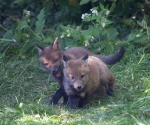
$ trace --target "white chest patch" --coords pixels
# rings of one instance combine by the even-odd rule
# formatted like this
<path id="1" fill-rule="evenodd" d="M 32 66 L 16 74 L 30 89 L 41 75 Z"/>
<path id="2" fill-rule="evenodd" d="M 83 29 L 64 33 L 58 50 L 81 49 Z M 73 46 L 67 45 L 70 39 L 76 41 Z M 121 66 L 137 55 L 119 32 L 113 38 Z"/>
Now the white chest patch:
<path id="1" fill-rule="evenodd" d="M 81 95 L 79 96 L 84 97 L 85 96 L 85 92 L 83 92 L 79 94 Z"/>

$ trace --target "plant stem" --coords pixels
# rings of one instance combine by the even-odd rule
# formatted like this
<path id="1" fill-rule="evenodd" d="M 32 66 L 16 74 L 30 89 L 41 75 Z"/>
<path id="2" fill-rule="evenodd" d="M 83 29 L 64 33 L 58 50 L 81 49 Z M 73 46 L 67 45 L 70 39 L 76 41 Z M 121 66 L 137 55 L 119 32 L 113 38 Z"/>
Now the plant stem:
<path id="1" fill-rule="evenodd" d="M 8 31 L 6 28 L 1 25 L 0 26 L 3 30 Z"/>

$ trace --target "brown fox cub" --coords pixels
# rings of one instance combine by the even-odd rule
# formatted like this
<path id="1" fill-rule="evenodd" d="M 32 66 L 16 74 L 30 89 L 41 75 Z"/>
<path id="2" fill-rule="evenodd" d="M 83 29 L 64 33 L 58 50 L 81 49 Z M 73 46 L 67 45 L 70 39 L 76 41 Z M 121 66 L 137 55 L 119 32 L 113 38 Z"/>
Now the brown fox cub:
<path id="1" fill-rule="evenodd" d="M 91 52 L 84 48 L 80 47 L 73 47 L 68 49 L 64 51 L 61 49 L 60 44 L 58 38 L 56 38 L 53 43 L 52 45 L 45 47 L 36 46 L 36 48 L 38 51 L 39 55 L 39 59 L 42 64 L 47 70 L 50 74 L 54 80 L 54 81 L 59 83 L 60 85 L 60 87 L 53 96 L 50 103 L 57 104 L 60 98 L 63 97 L 64 97 L 64 103 L 66 103 L 68 98 L 67 97 L 65 92 L 64 91 L 62 83 L 63 81 L 63 64 L 62 59 L 63 55 L 65 55 L 70 59 L 77 59 L 82 57 L 86 54 L 90 55 L 94 55 Z M 106 64 L 108 64 L 110 65 L 115 63 L 121 60 L 125 52 L 125 50 L 124 46 L 121 46 L 119 51 L 117 53 L 110 55 L 107 56 L 95 55 L 96 56 L 100 59 Z"/>
<path id="2" fill-rule="evenodd" d="M 64 80 L 63 82 L 64 88 L 68 96 L 68 98 L 69 104 L 71 108 L 75 108 L 82 107 L 89 102 L 89 100 L 94 92 L 105 93 L 106 93 L 111 96 L 114 91 L 115 85 L 115 79 L 111 72 L 108 69 L 106 65 L 106 64 L 96 57 L 92 56 L 85 55 L 83 58 L 74 60 L 70 60 L 65 56 L 63 57 L 64 67 L 63 73 L 64 71 Z"/>

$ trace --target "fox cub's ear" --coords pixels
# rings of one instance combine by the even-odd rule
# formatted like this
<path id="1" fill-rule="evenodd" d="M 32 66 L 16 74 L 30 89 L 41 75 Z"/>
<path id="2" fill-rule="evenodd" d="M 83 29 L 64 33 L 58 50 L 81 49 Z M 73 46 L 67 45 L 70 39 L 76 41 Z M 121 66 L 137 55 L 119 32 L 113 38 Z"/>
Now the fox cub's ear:
<path id="1" fill-rule="evenodd" d="M 60 49 L 60 45 L 58 37 L 56 37 L 54 42 L 53 43 L 52 47 L 53 47 L 54 50 Z"/>
<path id="2" fill-rule="evenodd" d="M 41 55 L 43 50 L 43 47 L 42 47 L 35 45 L 35 47 L 38 51 L 39 55 Z"/>
<path id="3" fill-rule="evenodd" d="M 67 65 L 67 61 L 70 59 L 65 55 L 63 55 L 63 64 L 65 68 Z"/>
<path id="4" fill-rule="evenodd" d="M 84 61 L 85 61 L 85 66 L 87 66 L 88 58 L 89 57 L 87 53 L 85 56 L 80 59 Z"/>
<path id="5" fill-rule="evenodd" d="M 88 54 L 84 54 L 86 55 L 80 59 L 86 61 L 88 58 Z"/>

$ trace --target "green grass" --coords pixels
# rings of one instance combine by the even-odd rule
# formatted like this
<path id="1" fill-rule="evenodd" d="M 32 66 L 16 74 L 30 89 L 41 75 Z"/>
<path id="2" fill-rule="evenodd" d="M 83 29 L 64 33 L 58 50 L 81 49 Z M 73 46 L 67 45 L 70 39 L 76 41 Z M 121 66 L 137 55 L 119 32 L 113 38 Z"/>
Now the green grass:
<path id="1" fill-rule="evenodd" d="M 116 78 L 116 88 L 115 93 L 113 97 L 105 97 L 99 98 L 95 96 L 87 106 L 85 109 L 80 109 L 76 110 L 70 109 L 67 105 L 65 106 L 60 105 L 55 106 L 49 105 L 49 101 L 51 96 L 56 90 L 58 85 L 52 82 L 48 74 L 42 67 L 36 57 L 21 59 L 14 61 L 15 58 L 11 57 L 7 58 L 0 58 L 0 121 L 0 125 L 51 125 L 115 125 L 146 125 L 150 124 L 150 66 L 149 55 L 142 53 L 126 53 L 124 59 L 120 62 L 108 68 L 112 71 Z"/>

